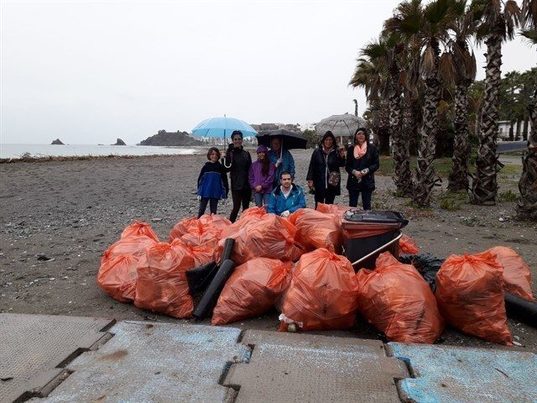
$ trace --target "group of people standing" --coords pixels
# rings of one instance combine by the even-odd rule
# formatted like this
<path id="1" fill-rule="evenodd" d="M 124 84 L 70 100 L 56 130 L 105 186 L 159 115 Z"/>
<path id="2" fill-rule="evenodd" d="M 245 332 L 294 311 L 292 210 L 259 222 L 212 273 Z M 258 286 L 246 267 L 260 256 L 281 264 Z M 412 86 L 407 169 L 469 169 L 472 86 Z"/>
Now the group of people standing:
<path id="1" fill-rule="evenodd" d="M 198 217 L 204 214 L 209 203 L 210 212 L 216 215 L 218 200 L 227 198 L 231 189 L 232 205 L 230 221 L 235 222 L 240 209 L 246 210 L 253 197 L 256 206 L 266 206 L 267 212 L 286 216 L 300 208 L 306 207 L 304 192 L 301 187 L 293 183 L 295 172 L 295 164 L 291 153 L 283 147 L 281 138 L 271 138 L 270 149 L 261 144 L 257 149 L 257 160 L 253 162 L 249 152 L 242 147 L 243 135 L 241 131 L 233 131 L 231 138 L 231 142 L 223 159 L 217 147 L 211 147 L 206 155 L 208 160 L 203 167 L 198 178 L 198 197 L 200 201 Z M 318 148 L 313 152 L 306 177 L 308 186 L 315 199 L 315 207 L 319 203 L 333 204 L 336 196 L 341 195 L 341 175 L 340 168 L 344 167 L 348 173 L 347 188 L 349 192 L 349 204 L 352 208 L 357 206 L 359 195 L 362 195 L 363 208 L 367 210 L 371 209 L 371 195 L 375 188 L 374 173 L 379 167 L 378 152 L 374 145 L 369 144 L 367 128 L 359 128 L 354 135 L 354 144 L 347 148 L 337 148 L 336 137 L 329 131 L 324 134 Z M 231 187 L 228 183 L 227 173 L 230 173 Z"/>

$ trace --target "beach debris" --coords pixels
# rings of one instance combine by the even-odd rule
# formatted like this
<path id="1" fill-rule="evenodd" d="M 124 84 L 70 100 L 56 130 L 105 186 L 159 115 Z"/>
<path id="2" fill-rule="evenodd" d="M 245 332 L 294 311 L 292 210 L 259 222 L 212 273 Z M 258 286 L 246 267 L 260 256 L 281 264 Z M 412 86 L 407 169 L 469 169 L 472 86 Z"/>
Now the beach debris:
<path id="1" fill-rule="evenodd" d="M 37 254 L 36 256 L 38 261 L 52 261 L 55 259 L 49 257 L 44 254 Z"/>

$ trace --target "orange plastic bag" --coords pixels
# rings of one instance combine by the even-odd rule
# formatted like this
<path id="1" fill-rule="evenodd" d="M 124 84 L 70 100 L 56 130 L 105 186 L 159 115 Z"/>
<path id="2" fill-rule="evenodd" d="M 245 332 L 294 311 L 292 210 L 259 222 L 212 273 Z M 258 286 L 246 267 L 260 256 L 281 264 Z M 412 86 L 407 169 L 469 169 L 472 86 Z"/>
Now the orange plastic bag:
<path id="1" fill-rule="evenodd" d="M 417 245 L 413 239 L 409 236 L 405 234 L 403 234 L 400 239 L 399 241 L 399 245 L 400 251 L 402 254 L 417 254 L 419 253 L 419 249 Z"/>
<path id="2" fill-rule="evenodd" d="M 135 221 L 125 228 L 121 234 L 121 238 L 125 238 L 127 237 L 144 235 L 152 239 L 157 242 L 159 242 L 158 237 L 149 224 L 139 221 Z"/>
<path id="3" fill-rule="evenodd" d="M 325 248 L 333 252 L 337 253 L 341 252 L 342 240 L 342 235 L 341 226 L 336 215 L 329 213 L 325 213 L 307 208 L 303 208 L 297 210 L 289 216 L 288 220 L 295 225 L 297 230 L 295 240 L 305 247 L 309 250 L 313 250 L 319 248 Z"/>
<path id="4" fill-rule="evenodd" d="M 235 243 L 231 259 L 238 265 L 245 263 L 250 260 L 257 257 L 264 257 L 275 258 L 284 261 L 296 261 L 304 251 L 295 243 L 296 227 L 287 220 L 279 216 L 272 214 L 266 214 L 261 217 L 251 215 L 246 218 L 242 218 L 224 231 L 223 235 L 218 247 L 217 260 L 221 256 L 226 237 L 235 239 Z"/>
<path id="5" fill-rule="evenodd" d="M 273 307 L 276 301 L 287 287 L 289 283 L 292 263 L 268 258 L 255 258 L 237 267 L 226 283 L 220 295 L 216 306 L 214 310 L 211 323 L 215 325 L 221 325 L 264 314 Z"/>
<path id="6" fill-rule="evenodd" d="M 253 218 L 261 218 L 268 214 L 265 208 L 263 207 L 250 207 L 242 212 L 238 220 L 237 221 L 251 220 Z"/>
<path id="7" fill-rule="evenodd" d="M 108 248 L 104 253 L 101 259 L 101 265 L 105 260 L 114 258 L 121 255 L 133 255 L 137 257 L 145 256 L 147 249 L 155 245 L 157 242 L 153 239 L 149 237 L 141 235 L 137 236 L 133 236 L 125 237 L 117 241 Z"/>
<path id="8" fill-rule="evenodd" d="M 341 220 L 346 211 L 350 210 L 352 207 L 347 206 L 343 205 L 330 204 L 318 203 L 316 209 L 316 210 L 326 214 L 332 214 L 337 217 L 339 223 L 341 223 Z"/>
<path id="9" fill-rule="evenodd" d="M 436 299 L 430 288 L 416 269 L 411 265 L 402 264 L 389 252 L 385 252 L 377 257 L 375 271 L 361 269 L 357 274 L 359 310 L 367 321 L 383 332 L 389 340 L 408 343 L 433 343 L 442 334 L 444 323 L 437 306 Z"/>
<path id="10" fill-rule="evenodd" d="M 502 274 L 503 270 L 496 260 L 496 256 L 488 251 L 474 255 L 451 255 L 445 260 L 437 274 L 436 279 L 437 288 L 435 293 L 442 316 L 452 325 L 464 332 L 500 344 L 512 345 L 512 338 L 508 327 L 505 307 Z"/>
<path id="11" fill-rule="evenodd" d="M 182 238 L 187 243 L 191 245 L 201 245 L 209 241 L 219 241 L 222 233 L 231 223 L 227 218 L 217 215 L 201 215 L 199 219 L 194 217 L 181 220 L 172 228 L 169 237 L 170 243 L 173 239 Z"/>
<path id="12" fill-rule="evenodd" d="M 291 283 L 283 298 L 280 317 L 281 321 L 280 330 L 286 330 L 289 323 L 295 323 L 304 330 L 345 329 L 353 326 L 355 319 L 358 303 L 355 274 L 351 264 L 344 256 L 337 255 L 325 249 L 321 248 L 309 253 L 302 255 L 291 276 Z"/>
<path id="13" fill-rule="evenodd" d="M 134 300 L 137 276 L 137 268 L 145 265 L 146 260 L 145 256 L 142 258 L 138 258 L 133 255 L 126 254 L 117 256 L 113 258 L 104 260 L 98 272 L 97 281 L 98 285 L 111 297 L 121 302 L 126 302 Z"/>
<path id="14" fill-rule="evenodd" d="M 486 251 L 492 253 L 495 255 L 498 262 L 503 269 L 504 290 L 507 292 L 519 297 L 531 301 L 535 300 L 534 299 L 531 288 L 531 272 L 529 266 L 517 252 L 510 248 L 502 246 L 497 246 Z"/>
<path id="15" fill-rule="evenodd" d="M 134 304 L 140 308 L 162 313 L 178 318 L 187 318 L 192 315 L 193 307 L 193 300 L 189 293 L 188 283 L 186 277 L 186 271 L 194 266 L 194 261 L 189 252 L 178 244 L 158 243 L 149 249 L 147 253 L 147 267 L 139 268 Z"/>

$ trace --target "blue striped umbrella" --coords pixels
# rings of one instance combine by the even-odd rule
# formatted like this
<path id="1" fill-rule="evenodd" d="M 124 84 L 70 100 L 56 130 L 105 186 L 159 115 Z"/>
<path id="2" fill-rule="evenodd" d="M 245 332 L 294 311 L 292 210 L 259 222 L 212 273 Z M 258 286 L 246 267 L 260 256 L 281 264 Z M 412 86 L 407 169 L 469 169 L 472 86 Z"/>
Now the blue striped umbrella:
<path id="1" fill-rule="evenodd" d="M 192 131 L 192 134 L 199 137 L 214 137 L 212 138 L 221 137 L 226 138 L 226 136 L 230 136 L 233 131 L 240 130 L 245 137 L 250 136 L 255 136 L 258 132 L 244 121 L 234 118 L 223 116 L 225 117 L 216 117 L 207 119 L 198 124 Z"/>

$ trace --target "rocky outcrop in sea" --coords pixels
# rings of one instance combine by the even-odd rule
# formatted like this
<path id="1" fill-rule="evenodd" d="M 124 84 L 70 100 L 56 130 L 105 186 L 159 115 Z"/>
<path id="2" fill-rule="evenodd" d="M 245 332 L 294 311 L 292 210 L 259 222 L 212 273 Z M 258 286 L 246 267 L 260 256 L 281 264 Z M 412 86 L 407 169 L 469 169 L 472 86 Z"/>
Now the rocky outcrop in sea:
<path id="1" fill-rule="evenodd" d="M 51 145 L 64 145 L 64 143 L 58 138 L 54 140 L 51 143 Z"/>
<path id="2" fill-rule="evenodd" d="M 139 145 L 164 146 L 192 146 L 203 145 L 203 142 L 193 137 L 186 132 L 166 132 L 165 130 L 161 130 L 155 135 L 151 136 L 144 140 L 139 143 Z"/>

